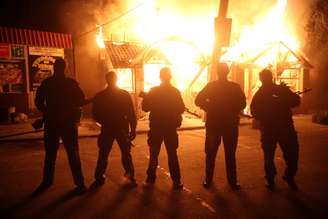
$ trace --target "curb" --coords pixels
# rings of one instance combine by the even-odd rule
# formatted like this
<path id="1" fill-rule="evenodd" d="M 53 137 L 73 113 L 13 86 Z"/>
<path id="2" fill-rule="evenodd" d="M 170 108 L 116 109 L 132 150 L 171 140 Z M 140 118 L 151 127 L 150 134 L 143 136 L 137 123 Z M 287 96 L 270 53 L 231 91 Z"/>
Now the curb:
<path id="1" fill-rule="evenodd" d="M 19 142 L 28 142 L 39 141 L 43 141 L 43 137 L 30 137 L 32 138 L 28 138 L 10 139 L 0 139 L 0 143 L 4 143 Z M 183 131 L 200 130 L 205 129 L 205 125 L 201 125 L 203 126 L 195 126 L 178 128 L 178 131 Z M 83 135 L 79 135 L 78 139 L 89 138 L 93 138 L 98 137 L 99 133 L 94 133 L 96 134 Z M 146 130 L 140 130 L 136 131 L 137 136 L 138 135 L 142 135 L 147 134 L 149 130 L 148 129 Z M 242 126 L 249 125 L 252 123 L 242 123 L 238 126 Z"/>

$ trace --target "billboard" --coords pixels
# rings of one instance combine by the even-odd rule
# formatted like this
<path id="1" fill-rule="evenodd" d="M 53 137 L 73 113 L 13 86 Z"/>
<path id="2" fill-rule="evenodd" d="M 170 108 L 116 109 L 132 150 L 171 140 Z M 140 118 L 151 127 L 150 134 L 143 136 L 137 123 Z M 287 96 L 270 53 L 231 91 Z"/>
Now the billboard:
<path id="1" fill-rule="evenodd" d="M 64 49 L 53 48 L 29 47 L 29 67 L 30 85 L 30 89 L 32 90 L 36 90 L 40 85 L 43 80 L 53 75 L 53 66 L 57 58 L 64 58 Z"/>

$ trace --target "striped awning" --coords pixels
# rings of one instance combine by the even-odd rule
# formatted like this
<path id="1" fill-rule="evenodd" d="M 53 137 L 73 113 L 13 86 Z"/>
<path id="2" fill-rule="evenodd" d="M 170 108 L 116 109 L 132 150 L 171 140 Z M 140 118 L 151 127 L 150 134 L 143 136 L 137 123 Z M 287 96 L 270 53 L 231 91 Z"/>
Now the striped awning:
<path id="1" fill-rule="evenodd" d="M 18 44 L 32 46 L 43 47 L 66 48 L 72 48 L 72 38 L 71 34 L 57 33 L 53 32 L 49 32 L 34 30 L 17 28 L 3 27 L 0 26 L 0 43 L 14 44 Z"/>

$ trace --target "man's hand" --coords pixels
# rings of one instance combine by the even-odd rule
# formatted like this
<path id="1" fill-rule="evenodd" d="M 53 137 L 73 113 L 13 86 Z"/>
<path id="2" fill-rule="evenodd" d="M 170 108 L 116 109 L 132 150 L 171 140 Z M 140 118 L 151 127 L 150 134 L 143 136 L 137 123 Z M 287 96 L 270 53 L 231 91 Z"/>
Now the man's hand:
<path id="1" fill-rule="evenodd" d="M 131 141 L 135 139 L 136 137 L 136 130 L 134 129 L 135 130 L 131 130 L 129 134 L 129 138 Z"/>

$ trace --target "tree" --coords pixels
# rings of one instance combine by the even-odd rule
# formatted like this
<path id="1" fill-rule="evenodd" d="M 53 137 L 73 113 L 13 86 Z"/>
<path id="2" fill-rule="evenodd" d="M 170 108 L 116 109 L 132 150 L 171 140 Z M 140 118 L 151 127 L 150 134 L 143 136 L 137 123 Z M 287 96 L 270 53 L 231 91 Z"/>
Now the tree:
<path id="1" fill-rule="evenodd" d="M 314 67 L 312 71 L 311 83 L 314 89 L 313 94 L 311 94 L 312 104 L 316 109 L 323 109 L 328 110 L 328 101 L 327 97 L 328 85 L 328 60 L 327 58 L 328 50 L 328 1 L 327 0 L 319 0 L 314 2 L 310 10 L 310 15 L 308 21 L 306 25 L 307 38 L 305 50 L 308 57 L 311 57 L 310 60 Z"/>

